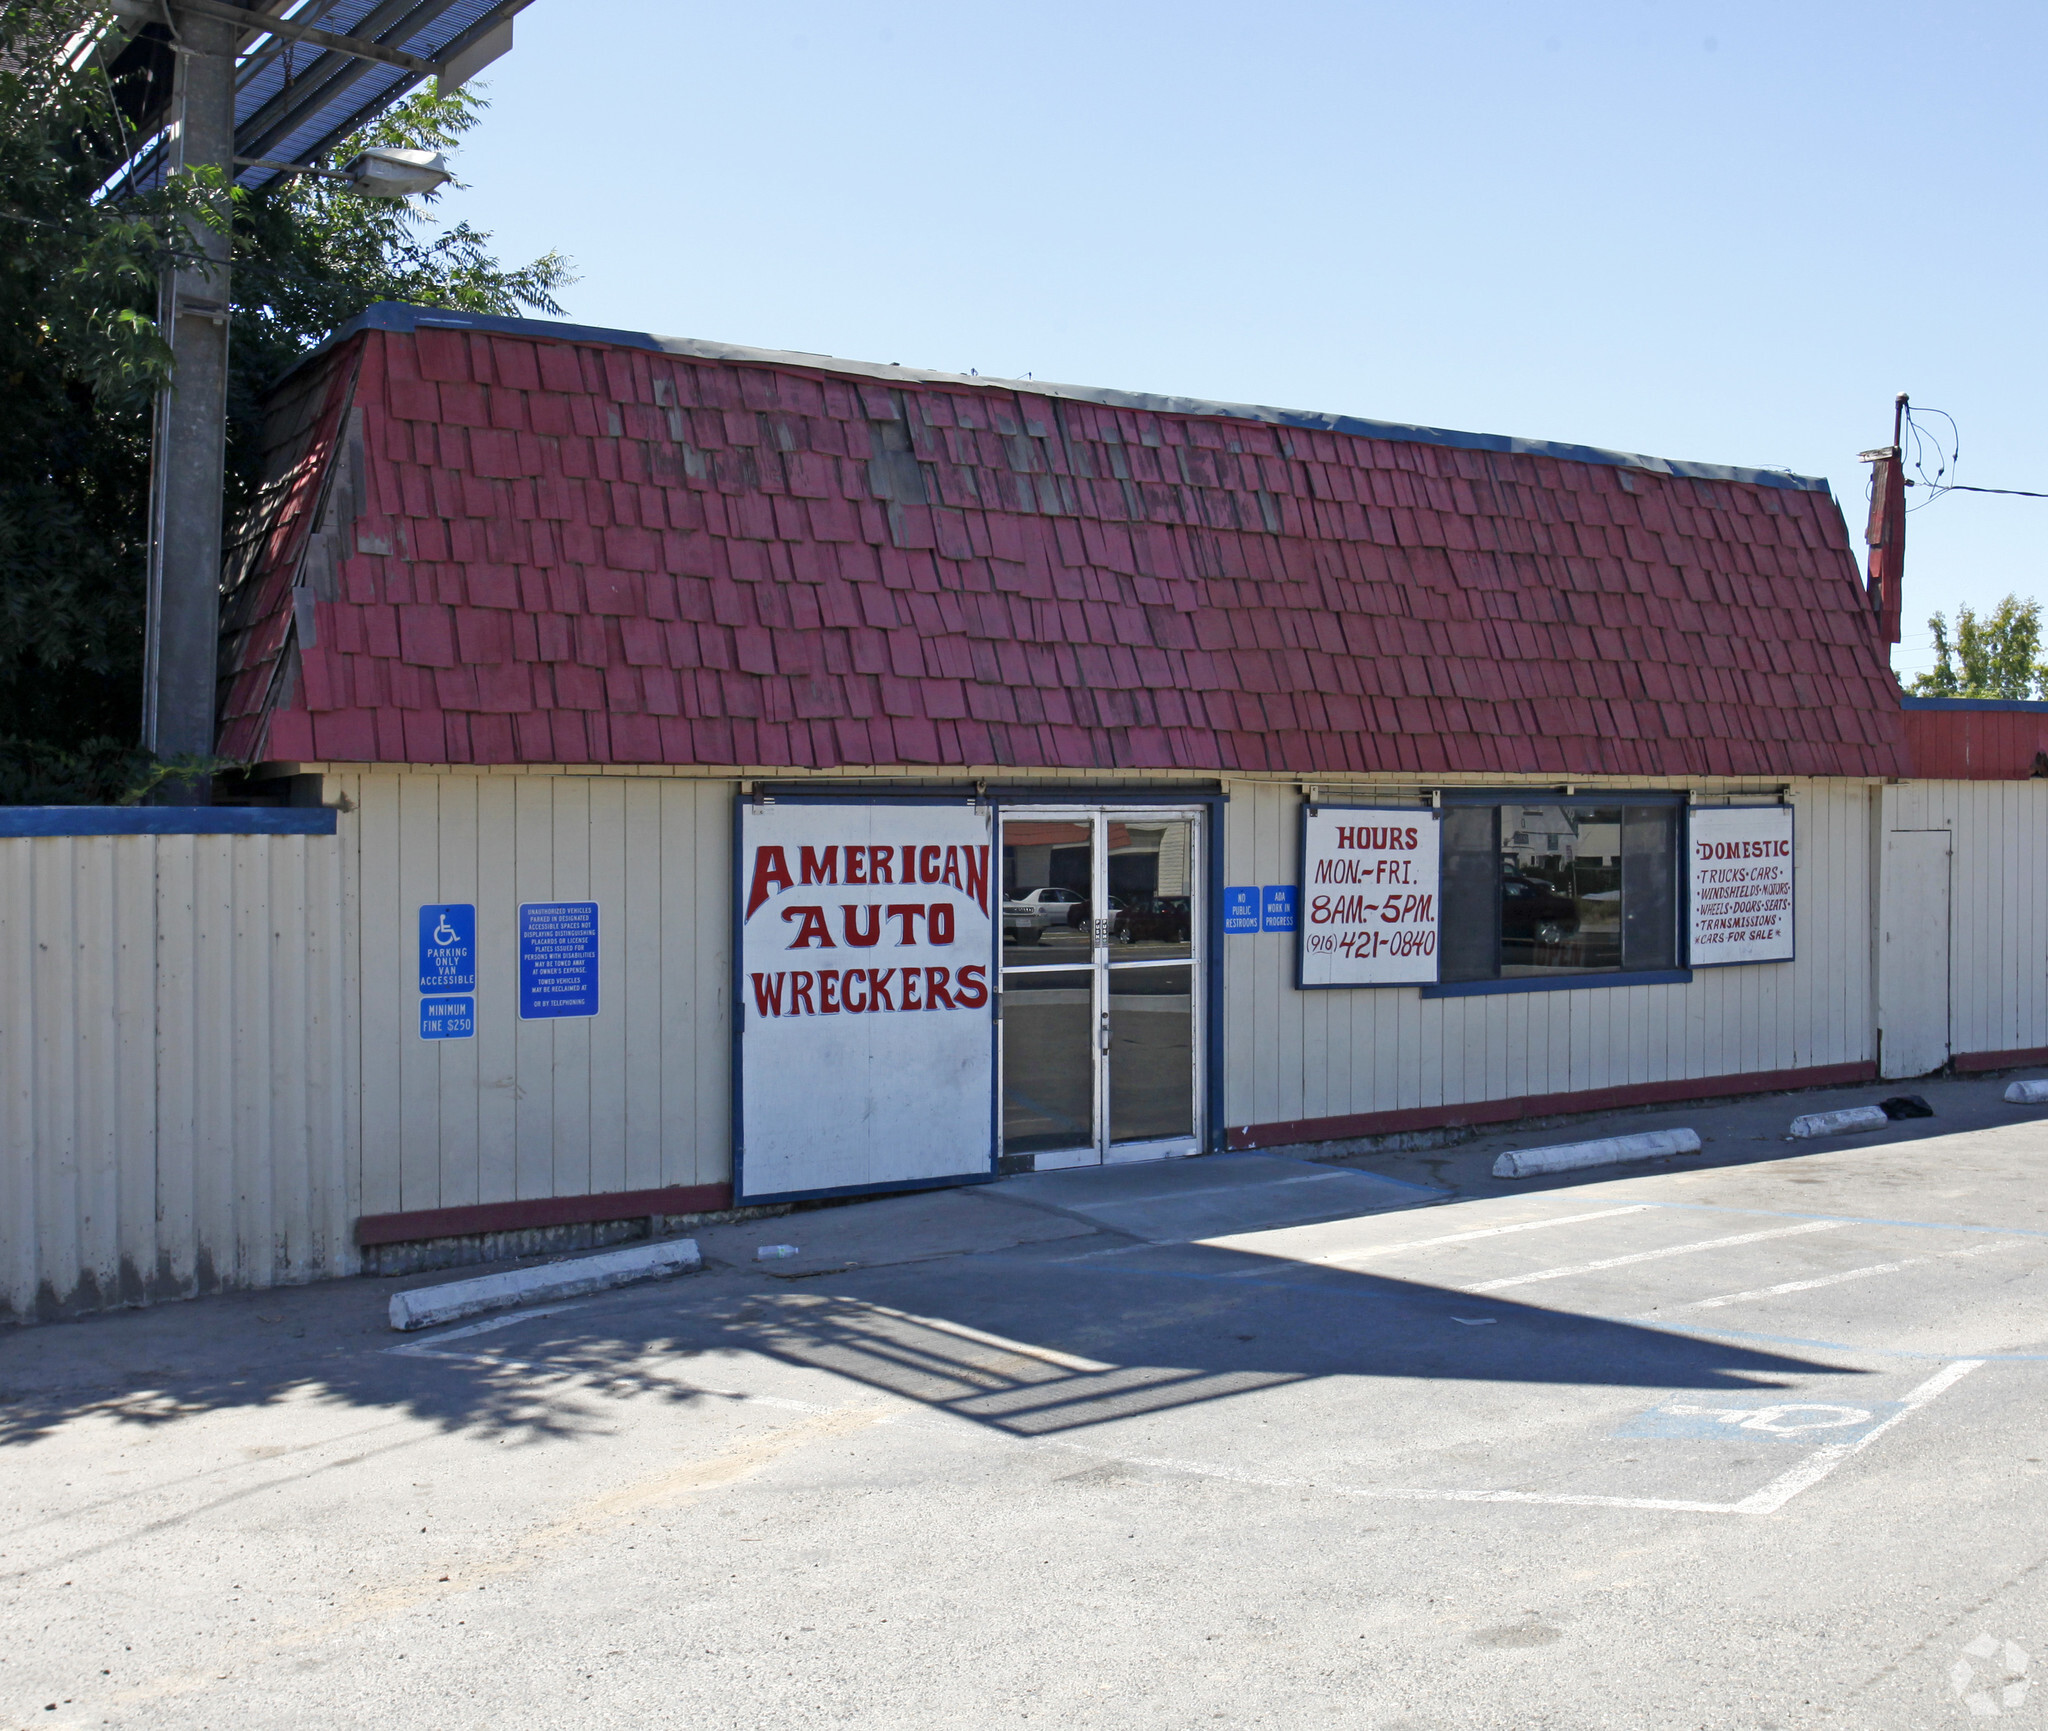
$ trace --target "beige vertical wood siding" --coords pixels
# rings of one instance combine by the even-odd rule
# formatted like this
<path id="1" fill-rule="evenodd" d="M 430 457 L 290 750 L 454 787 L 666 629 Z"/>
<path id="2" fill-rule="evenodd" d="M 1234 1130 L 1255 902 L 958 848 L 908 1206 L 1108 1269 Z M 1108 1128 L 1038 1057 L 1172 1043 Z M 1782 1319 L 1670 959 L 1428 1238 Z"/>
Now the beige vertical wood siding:
<path id="1" fill-rule="evenodd" d="M 446 773 L 330 771 L 326 797 L 342 806 L 336 837 L 197 836 L 0 839 L 0 1317 L 22 1317 L 351 1271 L 357 1215 L 720 1182 L 729 1178 L 732 780 L 653 774 Z M 1412 988 L 1298 993 L 1291 936 L 1225 938 L 1225 1124 L 1237 1127 L 1873 1060 L 1875 915 L 1883 835 L 1893 827 L 1953 830 L 1952 1046 L 1964 1054 L 2048 1046 L 2048 781 L 1989 783 L 1797 783 L 1797 961 L 1699 971 L 1691 983 L 1425 1000 Z M 515 923 L 521 900 L 598 900 L 603 1008 L 596 1019 L 518 1020 Z M 420 904 L 473 901 L 479 909 L 478 1036 L 461 1042 L 418 1039 L 415 935 Z M 1224 819 L 1226 884 L 1295 882 L 1300 793 L 1277 778 L 1232 778 Z M 1325 797 L 1372 799 L 1361 785 Z"/>
<path id="2" fill-rule="evenodd" d="M 729 1179 L 731 781 L 677 776 L 419 772 L 330 774 L 328 785 L 356 808 L 343 817 L 350 955 L 360 974 L 361 1211 L 381 1213 Z M 1699 971 L 1690 984 L 1423 1000 L 1413 988 L 1300 993 L 1293 988 L 1293 939 L 1281 935 L 1225 938 L 1225 1125 L 1241 1126 L 1868 1061 L 1874 1056 L 1871 942 L 1875 789 L 1861 782 L 1797 782 L 1797 961 Z M 519 901 L 587 897 L 602 906 L 603 1012 L 593 1020 L 520 1023 L 515 999 L 516 909 Z M 479 909 L 478 1038 L 428 1043 L 418 1039 L 414 936 L 420 904 L 475 900 Z M 1227 884 L 1294 882 L 1300 797 L 1292 780 L 1233 778 L 1224 817 Z"/>
<path id="3" fill-rule="evenodd" d="M 1294 989 L 1294 936 L 1262 934 L 1226 937 L 1225 1106 L 1227 1125 L 1241 1127 L 1864 1061 L 1873 1058 L 1871 952 L 1871 789 L 1861 782 L 1794 782 L 1796 961 L 1698 970 L 1690 983 L 1426 999 L 1413 987 L 1301 992 Z M 1226 822 L 1226 883 L 1271 884 L 1296 882 L 1301 797 L 1292 783 L 1234 781 Z M 1330 786 L 1324 798 L 1371 802 L 1373 788 Z"/>
<path id="4" fill-rule="evenodd" d="M 346 868 L 347 945 L 360 987 L 360 1016 L 350 1044 L 358 1073 L 361 1213 L 375 1214 L 720 1182 L 729 1179 L 729 939 L 732 782 L 684 778 L 414 773 L 330 775 L 327 786 L 354 807 L 340 818 Z M 600 907 L 600 1015 L 521 1022 L 517 1012 L 517 909 L 520 902 L 588 899 Z M 477 1036 L 427 1042 L 418 1037 L 417 908 L 434 902 L 474 902 L 478 911 Z"/>
<path id="5" fill-rule="evenodd" d="M 343 1110 L 344 1002 L 339 964 L 340 856 L 333 836 L 236 836 L 0 838 L 0 1318 L 46 1317 L 225 1288 L 308 1280 L 355 1267 Z"/>
<path id="6" fill-rule="evenodd" d="M 2048 779 L 2017 781 L 1915 781 L 1883 788 L 1879 819 L 1881 831 L 1949 828 L 1953 835 L 1950 907 L 1949 1045 L 1954 1054 L 2000 1053 L 2048 1047 Z M 1941 917 L 1939 910 L 1900 911 L 1898 917 Z M 1888 991 L 1914 989 L 1914 982 L 1887 982 Z"/>

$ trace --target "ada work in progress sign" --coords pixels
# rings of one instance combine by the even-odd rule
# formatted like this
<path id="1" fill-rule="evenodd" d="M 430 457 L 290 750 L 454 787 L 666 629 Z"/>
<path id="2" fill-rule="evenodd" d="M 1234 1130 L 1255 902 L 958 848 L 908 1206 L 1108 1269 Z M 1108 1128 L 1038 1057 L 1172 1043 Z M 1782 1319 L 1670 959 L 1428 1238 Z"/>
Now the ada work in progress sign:
<path id="1" fill-rule="evenodd" d="M 1438 977 L 1440 831 L 1436 812 L 1414 808 L 1323 807 L 1304 810 L 1299 930 L 1299 984 L 1303 989 L 1433 983 Z"/>
<path id="2" fill-rule="evenodd" d="M 781 802 L 757 806 L 743 798 L 739 806 L 738 908 L 739 1090 L 736 1130 L 736 1200 L 748 1201 L 989 1173 L 993 1165 L 994 1094 L 990 812 L 965 803 Z"/>
<path id="3" fill-rule="evenodd" d="M 1695 808 L 1690 815 L 1689 875 L 1690 903 L 1690 965 L 1694 967 L 1793 960 L 1794 956 L 1793 895 L 1794 812 L 1790 806 Z"/>

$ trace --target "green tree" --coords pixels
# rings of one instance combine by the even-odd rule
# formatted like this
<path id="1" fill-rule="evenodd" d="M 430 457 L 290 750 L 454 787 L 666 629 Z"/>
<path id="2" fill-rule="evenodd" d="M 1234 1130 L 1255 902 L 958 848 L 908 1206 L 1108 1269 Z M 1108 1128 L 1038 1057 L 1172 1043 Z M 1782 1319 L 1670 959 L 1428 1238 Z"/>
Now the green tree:
<path id="1" fill-rule="evenodd" d="M 512 269 L 494 259 L 488 233 L 439 221 L 434 201 L 373 201 L 316 176 L 283 178 L 251 195 L 182 175 L 145 197 L 100 198 L 127 145 L 102 65 L 67 53 L 81 15 L 72 0 L 0 0 L 0 395 L 8 410 L 0 419 L 0 803 L 93 801 L 130 795 L 156 772 L 138 747 L 151 406 L 171 361 L 154 319 L 157 280 L 186 244 L 188 221 L 233 226 L 234 268 L 227 509 L 231 518 L 254 491 L 260 399 L 293 362 L 363 307 L 387 298 L 488 313 L 559 312 L 554 293 L 575 279 L 557 252 Z M 473 94 L 420 92 L 336 150 L 338 161 L 369 143 L 449 149 L 478 123 L 485 103 Z"/>
<path id="2" fill-rule="evenodd" d="M 1917 695 L 2026 699 L 2039 691 L 2048 696 L 2048 668 L 2040 660 L 2042 604 L 2009 594 L 1983 619 L 1967 606 L 1958 607 L 1953 643 L 1944 614 L 1937 613 L 1928 621 L 1936 649 L 1936 668 L 1915 678 L 1912 690 Z"/>

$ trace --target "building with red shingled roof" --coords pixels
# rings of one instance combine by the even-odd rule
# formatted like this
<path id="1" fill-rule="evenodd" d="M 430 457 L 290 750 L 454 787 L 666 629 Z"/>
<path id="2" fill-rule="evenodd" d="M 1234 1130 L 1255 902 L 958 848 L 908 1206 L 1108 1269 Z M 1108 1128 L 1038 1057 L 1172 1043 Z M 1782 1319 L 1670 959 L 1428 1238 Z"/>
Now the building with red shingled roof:
<path id="1" fill-rule="evenodd" d="M 350 1155 L 365 1249 L 981 1178 L 1007 1171 L 1438 1130 L 1517 1117 L 1907 1074 L 1930 1038 L 1872 956 L 1890 834 L 1952 832 L 1968 788 L 1914 808 L 1907 716 L 1839 507 L 1822 480 L 1347 417 L 954 374 L 383 304 L 336 335 L 275 394 L 262 496 L 232 541 L 224 597 L 219 746 L 270 796 L 338 807 L 350 968 Z M 1979 1027 L 1940 1029 L 1941 1058 L 2048 1056 L 2048 994 L 1985 986 Z"/>

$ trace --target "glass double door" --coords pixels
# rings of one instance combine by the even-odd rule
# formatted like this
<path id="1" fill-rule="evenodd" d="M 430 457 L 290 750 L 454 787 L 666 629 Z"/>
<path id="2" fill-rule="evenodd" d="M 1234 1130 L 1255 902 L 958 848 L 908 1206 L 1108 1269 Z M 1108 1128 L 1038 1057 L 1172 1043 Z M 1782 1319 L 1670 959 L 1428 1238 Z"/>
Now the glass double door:
<path id="1" fill-rule="evenodd" d="M 1204 906 L 1200 810 L 1006 806 L 1002 814 L 1001 1064 L 1003 1153 L 1030 1156 L 1035 1170 L 1198 1153 L 1201 1133 Z"/>

